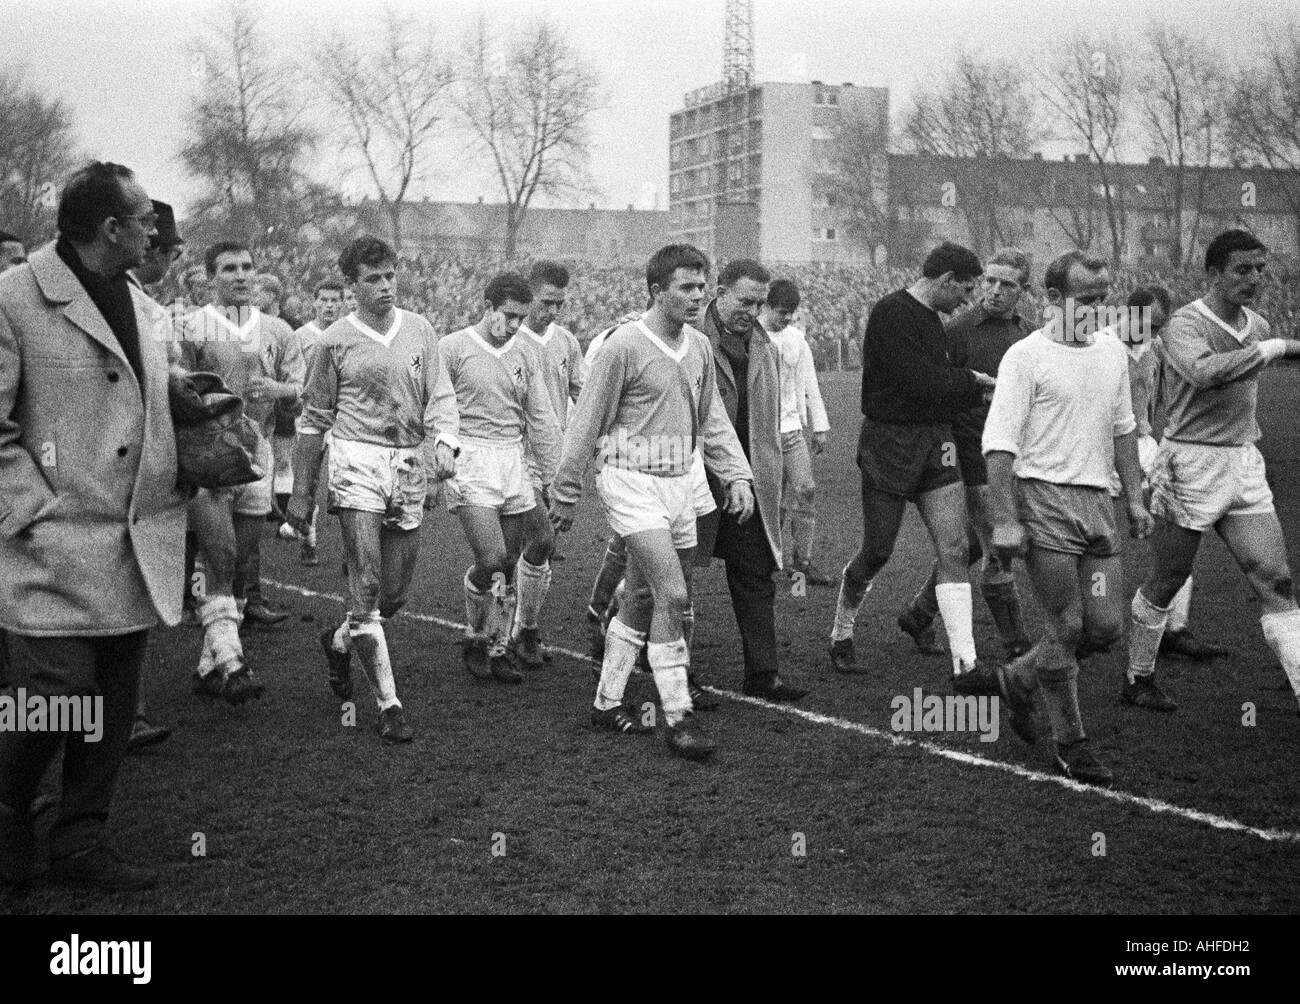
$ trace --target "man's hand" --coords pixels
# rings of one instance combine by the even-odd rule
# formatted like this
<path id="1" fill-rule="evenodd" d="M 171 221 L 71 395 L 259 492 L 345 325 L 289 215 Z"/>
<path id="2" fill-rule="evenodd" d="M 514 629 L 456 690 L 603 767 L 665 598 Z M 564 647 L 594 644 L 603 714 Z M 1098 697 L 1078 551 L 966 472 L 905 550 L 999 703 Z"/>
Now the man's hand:
<path id="1" fill-rule="evenodd" d="M 436 444 L 434 452 L 434 465 L 433 476 L 435 481 L 441 481 L 453 477 L 456 471 L 456 459 L 454 451 L 446 442 Z"/>
<path id="2" fill-rule="evenodd" d="M 1145 539 L 1151 535 L 1154 530 L 1154 518 L 1145 506 L 1140 502 L 1129 502 L 1128 511 L 1130 536 L 1136 539 Z"/>
<path id="3" fill-rule="evenodd" d="M 286 508 L 286 523 L 300 536 L 306 536 L 309 531 L 313 506 L 311 500 L 315 493 L 310 496 L 294 492 Z"/>
<path id="4" fill-rule="evenodd" d="M 1010 568 L 1012 561 L 1018 557 L 1023 557 L 1027 550 L 1027 534 L 1022 524 L 1014 520 L 1007 522 L 994 523 L 991 542 L 1005 568 Z"/>
<path id="5" fill-rule="evenodd" d="M 272 380 L 260 375 L 252 375 L 247 382 L 246 396 L 251 400 L 258 401 L 287 399 L 296 398 L 298 395 L 290 384 Z"/>
<path id="6" fill-rule="evenodd" d="M 554 529 L 559 532 L 566 532 L 572 527 L 574 504 L 561 502 L 551 498 L 548 516 Z"/>
<path id="7" fill-rule="evenodd" d="M 737 516 L 737 522 L 743 524 L 751 518 L 755 509 L 755 501 L 750 481 L 738 480 L 729 485 L 727 491 L 727 497 L 724 504 L 724 510 Z"/>
<path id="8" fill-rule="evenodd" d="M 814 455 L 819 455 L 823 453 L 827 442 L 828 432 L 813 432 L 811 440 L 811 448 Z"/>

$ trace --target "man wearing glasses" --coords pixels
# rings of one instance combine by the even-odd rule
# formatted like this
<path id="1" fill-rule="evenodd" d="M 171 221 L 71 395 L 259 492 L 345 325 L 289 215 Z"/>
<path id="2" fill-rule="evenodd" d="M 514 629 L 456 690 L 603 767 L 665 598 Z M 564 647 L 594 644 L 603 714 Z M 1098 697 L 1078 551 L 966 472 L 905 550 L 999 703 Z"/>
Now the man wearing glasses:
<path id="1" fill-rule="evenodd" d="M 104 842 L 109 808 L 134 718 L 138 682 L 149 630 L 160 620 L 175 626 L 180 616 L 186 500 L 178 490 L 175 436 L 169 405 L 166 337 L 153 337 L 163 311 L 128 281 L 127 270 L 144 264 L 156 223 L 148 195 L 125 166 L 96 161 L 74 174 L 64 187 L 57 214 L 59 238 L 0 279 L 0 688 L 32 698 L 93 698 L 100 709 L 98 742 L 87 732 L 0 730 L 0 883 L 27 884 L 38 875 L 31 805 L 41 777 L 63 747 L 61 801 L 50 839 L 50 880 L 65 884 L 119 891 L 154 886 L 156 872 L 125 862 Z"/>
<path id="2" fill-rule="evenodd" d="M 955 690 L 965 694 L 996 694 L 997 676 L 977 662 L 973 633 L 965 495 L 951 423 L 955 417 L 980 404 L 997 382 L 990 375 L 951 364 L 941 314 L 951 313 L 968 300 L 983 269 L 978 257 L 967 248 L 946 241 L 927 255 L 920 278 L 906 288 L 884 296 L 869 314 L 863 345 L 862 426 L 857 456 L 862 479 L 863 535 L 860 550 L 844 569 L 832 628 L 830 658 L 837 673 L 867 673 L 856 663 L 853 645 L 855 620 L 875 577 L 892 555 L 907 502 L 912 501 L 920 511 L 938 556 L 936 597 L 949 640 Z"/>

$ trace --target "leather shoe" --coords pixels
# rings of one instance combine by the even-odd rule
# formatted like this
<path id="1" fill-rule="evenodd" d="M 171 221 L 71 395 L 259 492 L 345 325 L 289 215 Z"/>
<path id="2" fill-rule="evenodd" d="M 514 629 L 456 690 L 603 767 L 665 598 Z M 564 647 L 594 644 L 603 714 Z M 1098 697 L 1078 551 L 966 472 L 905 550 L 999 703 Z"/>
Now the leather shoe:
<path id="1" fill-rule="evenodd" d="M 266 626 L 278 624 L 287 619 L 289 615 L 288 610 L 279 610 L 271 607 L 262 600 L 248 602 L 244 609 L 244 617 L 246 621 Z"/>
<path id="2" fill-rule="evenodd" d="M 864 675 L 870 672 L 867 668 L 856 663 L 853 642 L 851 638 L 846 638 L 832 643 L 830 650 L 830 660 L 832 667 L 836 672 L 853 675 Z"/>
<path id="3" fill-rule="evenodd" d="M 128 752 L 134 751 L 163 742 L 171 735 L 172 730 L 168 727 L 152 725 L 144 716 L 137 716 L 134 721 L 132 731 L 128 739 L 127 748 Z"/>
<path id="4" fill-rule="evenodd" d="M 52 860 L 48 877 L 53 884 L 114 891 L 136 891 L 154 888 L 158 884 L 157 870 L 127 862 L 112 849 L 103 845 L 99 845 L 87 852 L 73 856 Z"/>
<path id="5" fill-rule="evenodd" d="M 777 676 L 772 678 L 752 682 L 746 681 L 742 688 L 742 693 L 748 696 L 760 698 L 777 703 L 784 702 L 796 702 L 807 695 L 807 690 L 788 685 Z"/>
<path id="6" fill-rule="evenodd" d="M 1197 639 L 1188 628 L 1177 631 L 1166 630 L 1160 641 L 1159 654 L 1177 656 L 1199 662 L 1227 656 L 1231 654 L 1232 649 Z"/>

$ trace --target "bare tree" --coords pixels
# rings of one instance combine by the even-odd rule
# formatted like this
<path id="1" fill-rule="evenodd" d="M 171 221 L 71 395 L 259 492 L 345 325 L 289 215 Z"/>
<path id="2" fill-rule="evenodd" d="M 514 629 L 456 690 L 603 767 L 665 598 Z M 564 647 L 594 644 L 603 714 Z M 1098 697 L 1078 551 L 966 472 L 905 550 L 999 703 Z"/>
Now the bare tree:
<path id="1" fill-rule="evenodd" d="M 421 180 L 434 142 L 439 138 L 437 130 L 444 117 L 454 70 L 442 55 L 431 28 L 426 30 L 414 20 L 389 9 L 385 12 L 383 38 L 371 51 L 362 51 L 341 35 L 336 35 L 315 54 L 314 75 L 323 87 L 329 107 L 346 122 L 346 147 L 362 161 L 379 202 L 389 218 L 395 249 L 402 247 L 401 218 L 402 204 L 413 182 Z"/>
<path id="2" fill-rule="evenodd" d="M 964 212 L 976 250 L 990 251 L 1006 241 L 1007 230 L 999 210 L 1010 204 L 1013 193 L 1006 191 L 1003 176 L 990 159 L 1028 157 L 1042 138 L 1034 95 L 1025 72 L 1006 59 L 985 59 L 965 52 L 938 86 L 918 93 L 903 120 L 902 133 L 903 143 L 916 153 L 953 158 L 950 166 L 959 206 Z"/>
<path id="3" fill-rule="evenodd" d="M 1101 201 L 1111 240 L 1112 260 L 1118 265 L 1123 258 L 1127 229 L 1126 205 L 1119 172 L 1119 149 L 1126 125 L 1127 95 L 1123 52 L 1112 42 L 1103 43 L 1080 35 L 1065 43 L 1047 64 L 1051 69 L 1041 72 L 1041 94 L 1068 133 L 1083 143 L 1087 152 L 1089 184 Z"/>
<path id="4" fill-rule="evenodd" d="M 259 31 L 257 19 L 249 0 L 230 0 L 222 10 L 222 22 L 211 29 L 215 38 L 195 45 L 195 55 L 204 76 L 200 93 L 193 99 L 189 117 L 190 136 L 181 149 L 181 160 L 189 172 L 207 184 L 195 207 L 197 214 L 253 241 L 292 235 L 304 224 L 318 221 L 338 204 L 332 191 L 308 178 L 305 165 L 318 140 L 312 128 L 303 120 L 296 73 L 292 66 L 272 60 Z"/>
<path id="5" fill-rule="evenodd" d="M 1277 172 L 1278 185 L 1295 218 L 1298 253 L 1300 249 L 1300 33 L 1293 23 L 1271 43 L 1258 65 L 1244 69 L 1232 80 L 1229 101 L 1229 143 L 1236 154 L 1234 161 L 1239 164 L 1260 164 Z"/>
<path id="6" fill-rule="evenodd" d="M 599 78 L 553 23 L 541 18 L 518 30 L 503 47 L 495 44 L 482 17 L 466 42 L 457 107 L 478 148 L 490 156 L 506 205 L 505 258 L 514 256 L 519 231 L 536 194 L 555 196 L 588 191 L 589 119 L 600 103 Z"/>
<path id="7" fill-rule="evenodd" d="M 1165 196 L 1166 218 L 1172 232 L 1168 258 L 1177 269 L 1189 265 L 1194 251 L 1204 204 L 1207 175 L 1204 170 L 1195 171 L 1195 183 L 1189 185 L 1189 177 L 1196 167 L 1206 167 L 1219 157 L 1223 147 L 1226 97 L 1223 67 L 1209 47 L 1169 23 L 1151 23 L 1146 31 L 1147 59 L 1139 90 L 1151 148 L 1170 168 L 1158 174 Z"/>
<path id="8" fill-rule="evenodd" d="M 0 226 L 22 238 L 30 246 L 40 243 L 53 235 L 58 185 L 72 167 L 75 154 L 71 113 L 61 100 L 47 97 L 27 83 L 21 70 L 0 71 Z"/>
<path id="9" fill-rule="evenodd" d="M 842 108 L 831 154 L 832 170 L 829 174 L 816 176 L 814 184 L 835 206 L 837 219 L 849 238 L 861 247 L 869 250 L 890 237 L 890 224 L 887 216 L 888 198 L 888 162 L 887 135 L 882 138 L 880 126 L 866 109 L 850 107 Z"/>

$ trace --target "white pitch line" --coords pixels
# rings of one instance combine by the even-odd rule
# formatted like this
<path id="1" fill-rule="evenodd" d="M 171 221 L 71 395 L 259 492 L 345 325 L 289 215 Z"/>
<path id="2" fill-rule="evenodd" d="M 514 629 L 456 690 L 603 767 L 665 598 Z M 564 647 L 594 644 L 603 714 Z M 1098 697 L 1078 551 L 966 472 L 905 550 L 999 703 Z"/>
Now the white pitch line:
<path id="1" fill-rule="evenodd" d="M 928 741 L 909 738 L 861 723 L 708 686 L 709 691 L 719 696 L 801 719 L 814 724 L 828 726 L 886 741 L 894 745 L 917 748 L 936 756 L 967 765 L 997 769 L 1030 781 L 1051 783 L 1076 792 L 1100 797 L 1120 804 L 1140 806 L 1152 812 L 1170 814 L 1226 831 L 1244 833 L 1269 842 L 1300 842 L 1300 832 L 1256 827 L 1230 818 L 1181 806 L 1158 799 L 1081 783 L 1067 778 L 945 747 Z M 264 584 L 309 597 L 345 603 L 344 597 L 272 580 L 264 580 Z M 465 624 L 430 615 L 408 611 L 398 615 L 462 632 Z M 595 661 L 585 654 L 549 644 L 549 650 L 592 665 Z"/>

